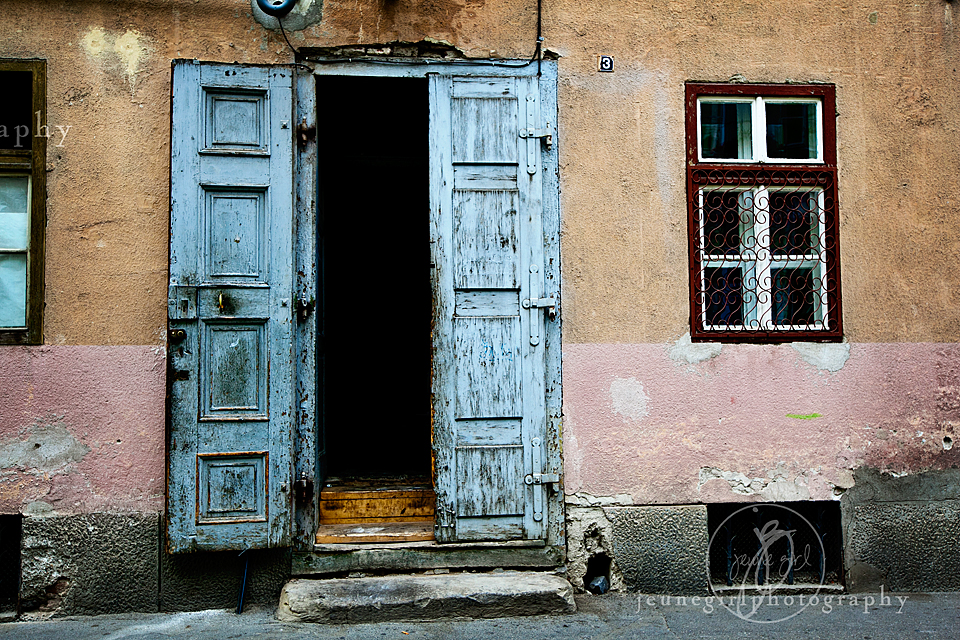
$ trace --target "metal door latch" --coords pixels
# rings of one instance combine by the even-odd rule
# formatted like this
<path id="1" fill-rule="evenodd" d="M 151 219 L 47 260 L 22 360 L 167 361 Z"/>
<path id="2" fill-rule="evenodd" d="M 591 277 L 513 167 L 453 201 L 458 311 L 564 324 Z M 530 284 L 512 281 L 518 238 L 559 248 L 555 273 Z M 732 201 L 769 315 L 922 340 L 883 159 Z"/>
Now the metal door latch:
<path id="1" fill-rule="evenodd" d="M 533 474 L 527 474 L 524 478 L 525 484 L 530 485 L 552 484 L 560 482 L 560 476 L 556 473 L 535 473 Z"/>
<path id="2" fill-rule="evenodd" d="M 524 475 L 524 484 L 533 486 L 533 520 L 537 522 L 542 522 L 544 515 L 544 492 L 537 487 L 544 485 L 558 483 L 560 482 L 560 475 L 556 473 L 541 473 L 537 471 L 543 468 L 543 458 L 541 450 L 541 438 L 535 437 L 530 440 L 531 460 L 533 473 Z"/>
<path id="3" fill-rule="evenodd" d="M 520 137 L 525 139 L 532 138 L 542 138 L 548 150 L 553 148 L 553 133 L 549 121 L 544 128 L 535 128 L 521 129 L 519 133 Z"/>
<path id="4" fill-rule="evenodd" d="M 552 320 L 556 318 L 557 313 L 556 308 L 556 299 L 551 297 L 552 298 L 540 298 L 526 299 L 521 302 L 521 306 L 525 309 L 536 308 L 546 309 L 548 317 Z"/>

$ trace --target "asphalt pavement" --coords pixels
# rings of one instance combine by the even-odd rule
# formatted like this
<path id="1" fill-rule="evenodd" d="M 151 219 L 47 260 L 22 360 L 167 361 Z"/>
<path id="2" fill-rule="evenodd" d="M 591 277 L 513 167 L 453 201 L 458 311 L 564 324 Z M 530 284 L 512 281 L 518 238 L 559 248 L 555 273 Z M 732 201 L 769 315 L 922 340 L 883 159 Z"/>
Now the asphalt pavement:
<path id="1" fill-rule="evenodd" d="M 277 622 L 272 609 L 250 609 L 239 615 L 231 611 L 215 610 L 185 613 L 141 614 L 57 618 L 44 621 L 0 623 L 0 640 L 127 640 L 222 640 L 245 639 L 404 640 L 493 638 L 507 640 L 611 639 L 630 638 L 670 639 L 685 638 L 729 640 L 751 639 L 880 640 L 960 640 L 960 593 L 858 594 L 828 601 L 818 598 L 816 603 L 778 602 L 725 601 L 722 606 L 715 600 L 638 595 L 613 594 L 577 596 L 578 613 L 564 615 L 482 619 L 448 619 L 426 622 L 328 625 Z"/>

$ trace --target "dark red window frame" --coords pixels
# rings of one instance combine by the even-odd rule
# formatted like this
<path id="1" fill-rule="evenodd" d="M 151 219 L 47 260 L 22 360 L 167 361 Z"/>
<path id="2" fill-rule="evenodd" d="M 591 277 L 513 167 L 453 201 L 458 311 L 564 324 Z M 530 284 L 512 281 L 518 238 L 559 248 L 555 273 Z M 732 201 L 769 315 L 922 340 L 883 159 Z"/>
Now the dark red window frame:
<path id="1" fill-rule="evenodd" d="M 691 324 L 691 338 L 695 341 L 778 343 L 797 341 L 837 342 L 843 338 L 842 321 L 837 183 L 836 114 L 835 86 L 827 84 L 741 84 L 688 82 L 685 87 L 688 227 Z M 817 247 L 823 258 L 823 287 L 826 292 L 826 312 L 821 312 L 824 329 L 763 327 L 758 324 L 733 329 L 720 327 L 724 324 L 704 326 L 704 307 L 711 311 L 711 296 L 718 297 L 718 286 L 704 285 L 705 279 L 716 272 L 706 273 L 701 254 L 701 227 L 706 216 L 700 207 L 700 190 L 713 187 L 717 190 L 766 187 L 773 194 L 779 189 L 786 193 L 805 188 L 821 190 L 823 201 L 818 213 L 823 226 L 823 236 Z M 772 162 L 726 162 L 699 159 L 698 97 L 727 96 L 733 98 L 777 98 L 781 97 L 816 98 L 821 100 L 823 162 L 796 162 L 779 164 Z M 776 295 L 771 284 L 767 296 Z"/>

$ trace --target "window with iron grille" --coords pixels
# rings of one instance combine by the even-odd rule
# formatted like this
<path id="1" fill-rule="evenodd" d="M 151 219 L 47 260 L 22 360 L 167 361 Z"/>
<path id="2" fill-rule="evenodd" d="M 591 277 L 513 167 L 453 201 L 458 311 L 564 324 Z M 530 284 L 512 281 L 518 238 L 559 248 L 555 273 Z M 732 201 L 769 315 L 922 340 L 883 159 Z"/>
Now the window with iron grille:
<path id="1" fill-rule="evenodd" d="M 686 83 L 687 176 L 690 255 L 691 337 L 698 340 L 778 342 L 804 340 L 839 340 L 842 336 L 837 228 L 835 94 L 833 85 L 767 85 Z"/>

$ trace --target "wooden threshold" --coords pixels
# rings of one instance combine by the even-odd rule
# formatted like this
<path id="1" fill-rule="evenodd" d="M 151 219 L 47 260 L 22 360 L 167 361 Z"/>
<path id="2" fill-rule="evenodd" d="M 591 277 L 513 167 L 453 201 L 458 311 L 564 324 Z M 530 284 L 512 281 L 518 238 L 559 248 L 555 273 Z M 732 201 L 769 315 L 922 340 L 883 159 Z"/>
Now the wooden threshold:
<path id="1" fill-rule="evenodd" d="M 529 568 L 546 569 L 564 566 L 564 547 L 546 546 L 544 541 L 506 541 L 496 542 L 438 543 L 434 541 L 408 542 L 353 544 L 316 544 L 313 551 L 293 552 L 292 574 L 299 576 L 318 576 L 357 571 L 407 572 L 441 568 L 456 569 Z"/>
<path id="2" fill-rule="evenodd" d="M 513 549 L 545 548 L 546 544 L 544 540 L 485 541 L 446 543 L 440 544 L 434 539 L 426 541 L 396 542 L 389 541 L 381 543 L 361 544 L 356 544 L 352 542 L 342 543 L 315 543 L 313 553 L 342 553 L 354 551 L 367 551 L 380 550 L 385 551 L 416 550 L 429 552 L 434 551 L 453 551 L 474 550 L 485 551 Z"/>
<path id="3" fill-rule="evenodd" d="M 382 522 L 358 524 L 324 524 L 319 526 L 316 538 L 316 544 L 357 544 L 419 542 L 434 540 L 433 517 L 429 521 L 409 522 Z"/>

